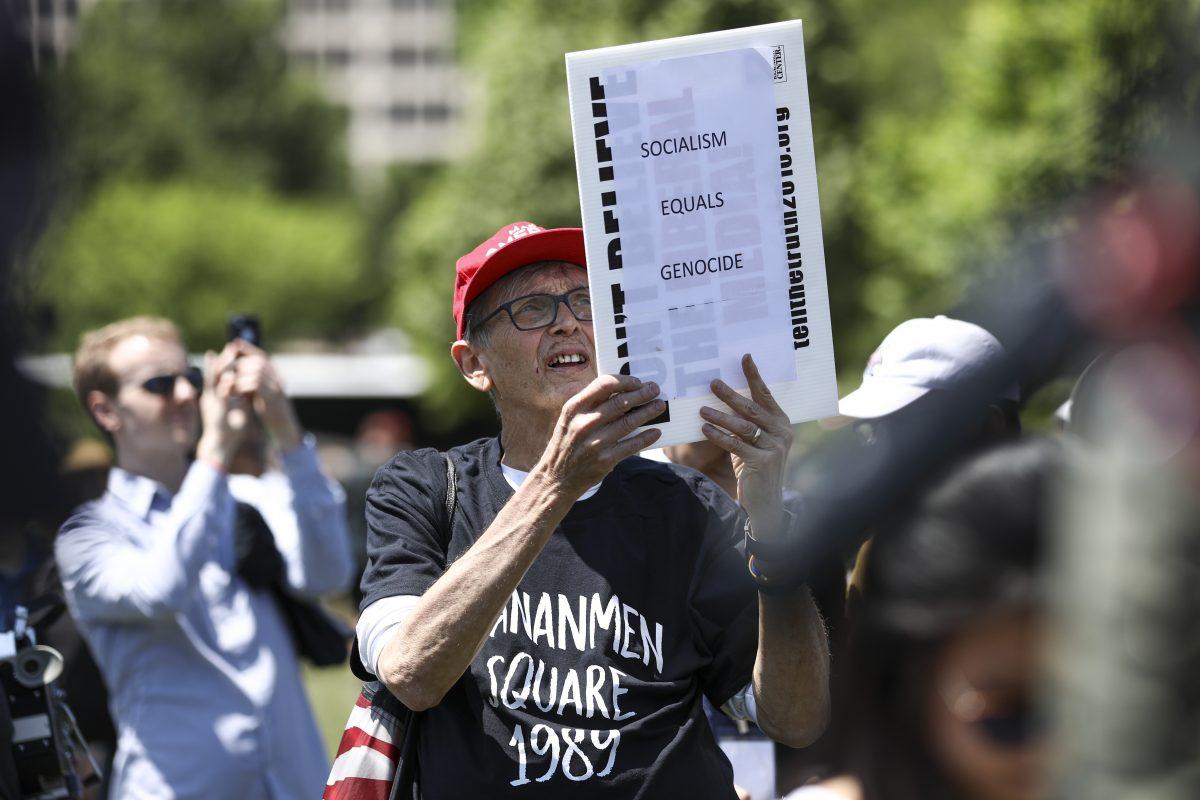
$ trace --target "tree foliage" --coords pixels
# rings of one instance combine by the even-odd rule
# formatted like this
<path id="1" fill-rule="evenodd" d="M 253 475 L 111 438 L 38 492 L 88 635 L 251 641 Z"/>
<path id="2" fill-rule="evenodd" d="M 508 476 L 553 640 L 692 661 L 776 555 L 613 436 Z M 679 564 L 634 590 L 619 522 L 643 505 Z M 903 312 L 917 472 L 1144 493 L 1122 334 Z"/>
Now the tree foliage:
<path id="1" fill-rule="evenodd" d="M 326 100 L 304 74 L 290 68 L 279 38 L 282 4 L 270 0 L 102 0 L 82 16 L 79 41 L 62 69 L 48 73 L 52 115 L 56 122 L 57 210 L 35 258 L 40 269 L 38 296 L 55 323 L 46 344 L 71 349 L 82 331 L 134 313 L 155 313 L 176 320 L 194 345 L 215 344 L 223 335 L 225 314 L 236 309 L 260 314 L 272 342 L 288 336 L 338 338 L 370 326 L 387 291 L 386 274 L 372 268 L 370 239 L 350 190 L 343 144 L 346 113 Z"/>
<path id="2" fill-rule="evenodd" d="M 916 101 L 888 102 L 889 86 L 866 91 L 869 101 L 861 125 L 857 177 L 852 201 L 864 236 L 864 267 L 869 274 L 856 298 L 864 315 L 856 344 L 867 348 L 900 319 L 944 309 L 956 299 L 974 266 L 1000 255 L 1022 226 L 1057 220 L 1063 203 L 1131 169 L 1152 130 L 1163 123 L 1166 110 L 1152 93 L 1172 90 L 1143 72 L 1162 69 L 1179 51 L 1167 47 L 1175 27 L 1184 21 L 1165 5 L 1102 0 L 1066 0 L 1050 4 L 1027 0 L 976 0 L 962 5 L 954 32 L 930 49 L 936 60 L 938 94 Z M 903 75 L 902 63 L 873 73 Z M 1191 31 L 1200 20 L 1192 13 Z"/>
<path id="3" fill-rule="evenodd" d="M 135 313 L 163 315 L 177 321 L 192 347 L 215 347 L 224 339 L 226 314 L 234 310 L 260 314 L 265 334 L 273 342 L 292 336 L 335 337 L 347 327 L 346 309 L 375 291 L 356 279 L 355 267 L 359 260 L 359 228 L 352 209 L 344 205 L 280 199 L 260 190 L 233 189 L 175 182 L 160 185 L 110 180 L 75 217 L 55 245 L 55 259 L 43 278 L 43 295 L 53 299 L 58 314 L 59 346 L 71 350 L 77 333 Z"/>
<path id="4" fill-rule="evenodd" d="M 64 169 L 63 184 L 68 193 L 93 191 L 108 179 L 159 181 L 182 177 L 216 182 L 253 183 L 284 194 L 311 195 L 345 190 L 347 171 L 342 147 L 346 112 L 328 103 L 309 80 L 289 67 L 277 33 L 283 5 L 272 0 L 133 0 L 102 0 L 82 16 L 78 43 L 61 73 L 53 75 L 51 89 L 61 138 L 57 159 Z"/>

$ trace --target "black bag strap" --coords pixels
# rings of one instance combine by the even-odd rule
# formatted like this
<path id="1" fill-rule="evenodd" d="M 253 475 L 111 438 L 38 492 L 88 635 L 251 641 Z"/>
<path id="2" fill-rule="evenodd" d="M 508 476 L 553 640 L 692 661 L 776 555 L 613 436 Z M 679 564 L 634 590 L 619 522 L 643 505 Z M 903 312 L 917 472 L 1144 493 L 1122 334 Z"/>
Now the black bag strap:
<path id="1" fill-rule="evenodd" d="M 446 469 L 445 521 L 446 525 L 445 530 L 448 545 L 449 540 L 453 533 L 452 529 L 457 502 L 457 481 L 456 470 L 451 456 L 448 452 L 443 454 L 445 459 Z"/>
<path id="2" fill-rule="evenodd" d="M 409 711 L 409 717 L 400 747 L 401 757 L 390 795 L 390 800 L 420 800 L 418 775 L 417 752 L 421 717 L 419 713 Z M 446 472 L 446 491 L 444 501 L 446 547 L 453 534 L 454 515 L 457 505 L 457 477 L 455 467 L 450 453 L 444 453 Z"/>

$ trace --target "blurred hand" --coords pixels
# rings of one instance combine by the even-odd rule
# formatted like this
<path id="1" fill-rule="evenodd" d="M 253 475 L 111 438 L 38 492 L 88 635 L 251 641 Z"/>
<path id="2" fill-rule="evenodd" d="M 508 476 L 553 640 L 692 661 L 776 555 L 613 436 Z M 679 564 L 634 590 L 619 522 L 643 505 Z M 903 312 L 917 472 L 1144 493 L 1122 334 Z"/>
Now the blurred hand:
<path id="1" fill-rule="evenodd" d="M 790 421 L 773 397 L 750 356 L 746 354 L 742 360 L 742 367 L 752 395 L 747 399 L 718 378 L 711 385 L 713 393 L 730 407 L 732 413 L 726 413 L 706 406 L 701 408 L 700 415 L 706 422 L 701 429 L 707 439 L 731 454 L 737 485 L 737 500 L 747 511 L 756 540 L 778 535 L 782 513 L 782 491 L 787 458 L 793 439 Z"/>
<path id="2" fill-rule="evenodd" d="M 638 378 L 624 375 L 604 375 L 596 378 L 586 387 L 565 403 L 550 441 L 536 468 L 544 470 L 575 498 L 582 495 L 587 489 L 603 480 L 619 462 L 652 444 L 662 433 L 656 429 L 649 429 L 629 438 L 624 438 L 663 412 L 666 403 L 656 399 L 660 388 L 652 382 L 643 384 Z"/>
<path id="3" fill-rule="evenodd" d="M 197 458 L 228 468 L 244 435 L 249 419 L 244 400 L 235 393 L 236 374 L 234 366 L 237 355 L 231 344 L 227 345 L 220 354 L 206 352 L 204 376 L 205 381 L 199 404 L 203 430 L 197 449 Z"/>
<path id="4" fill-rule="evenodd" d="M 250 401 L 255 412 L 263 422 L 267 430 L 282 451 L 286 452 L 300 445 L 302 434 L 293 405 L 287 396 L 273 364 L 265 351 L 241 339 L 236 339 L 228 345 L 236 352 L 234 393 Z"/>

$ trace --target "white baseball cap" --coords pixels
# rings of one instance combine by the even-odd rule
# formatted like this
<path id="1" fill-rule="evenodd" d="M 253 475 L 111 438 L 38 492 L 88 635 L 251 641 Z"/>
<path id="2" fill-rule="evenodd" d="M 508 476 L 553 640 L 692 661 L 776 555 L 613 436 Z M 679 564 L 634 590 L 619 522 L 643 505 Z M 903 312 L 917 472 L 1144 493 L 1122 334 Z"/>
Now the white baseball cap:
<path id="1" fill-rule="evenodd" d="M 870 419 L 886 416 L 912 403 L 932 390 L 949 388 L 1003 357 L 1004 351 L 999 341 L 989 332 L 975 324 L 939 315 L 933 319 L 921 318 L 904 321 L 886 337 L 869 359 L 861 386 L 839 401 L 839 413 L 844 417 Z M 1019 388 L 1015 384 L 1002 393 L 1004 399 L 1019 400 Z"/>

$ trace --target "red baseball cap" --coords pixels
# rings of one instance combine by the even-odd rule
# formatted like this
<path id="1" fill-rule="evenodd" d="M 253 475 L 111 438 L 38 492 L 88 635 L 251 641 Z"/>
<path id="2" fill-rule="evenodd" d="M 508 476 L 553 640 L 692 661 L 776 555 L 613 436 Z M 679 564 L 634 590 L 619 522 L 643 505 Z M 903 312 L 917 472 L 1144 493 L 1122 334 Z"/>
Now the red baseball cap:
<path id="1" fill-rule="evenodd" d="M 518 221 L 504 226 L 492 236 L 456 262 L 456 269 L 453 310 L 458 339 L 463 337 L 465 310 L 481 293 L 505 275 L 523 266 L 541 261 L 562 261 L 586 267 L 584 238 L 582 228 L 567 228 L 545 229 L 527 221 Z"/>

